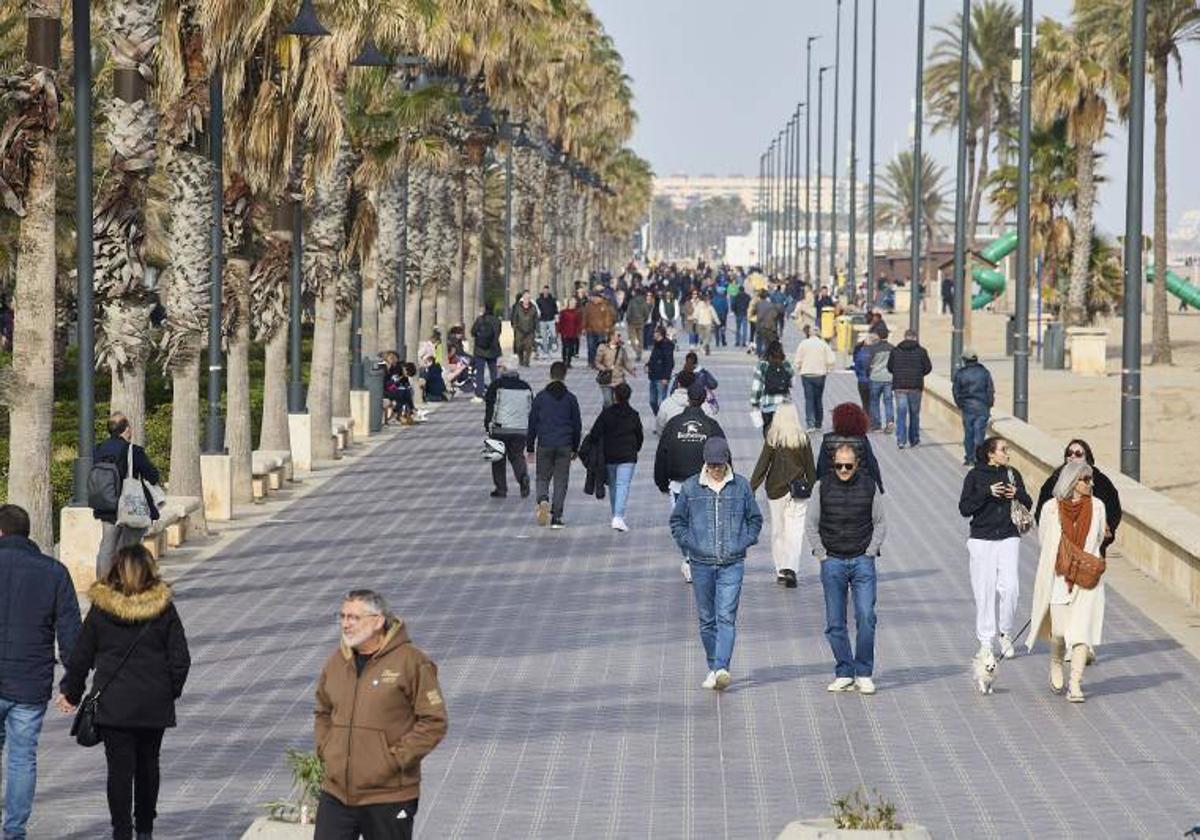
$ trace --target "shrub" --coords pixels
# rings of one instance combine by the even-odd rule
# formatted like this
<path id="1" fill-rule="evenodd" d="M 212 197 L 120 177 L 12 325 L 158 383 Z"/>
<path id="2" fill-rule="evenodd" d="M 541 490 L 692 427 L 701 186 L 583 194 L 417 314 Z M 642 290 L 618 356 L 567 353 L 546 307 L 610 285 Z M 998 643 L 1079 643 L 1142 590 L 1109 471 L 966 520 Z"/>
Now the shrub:
<path id="1" fill-rule="evenodd" d="M 850 795 L 837 799 L 832 803 L 834 810 L 833 818 L 837 829 L 878 830 L 898 831 L 904 827 L 896 817 L 897 810 L 895 805 L 885 800 L 877 791 L 873 791 L 875 802 L 871 802 L 871 798 L 861 787 L 854 790 Z"/>

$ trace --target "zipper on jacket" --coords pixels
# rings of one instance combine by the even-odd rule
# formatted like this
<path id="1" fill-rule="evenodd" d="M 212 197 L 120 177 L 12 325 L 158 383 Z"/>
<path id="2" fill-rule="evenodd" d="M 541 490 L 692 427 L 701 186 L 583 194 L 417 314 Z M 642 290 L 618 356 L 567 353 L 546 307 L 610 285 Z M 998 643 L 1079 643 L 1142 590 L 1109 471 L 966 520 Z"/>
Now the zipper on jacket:
<path id="1" fill-rule="evenodd" d="M 361 680 L 361 676 L 352 658 L 351 666 L 355 671 L 355 684 L 352 704 L 352 708 L 348 731 L 348 740 L 346 754 L 346 766 L 345 770 L 346 786 L 346 793 L 347 799 L 351 798 L 352 787 L 350 781 L 351 752 L 354 722 L 356 716 L 359 685 Z M 369 663 L 369 660 L 363 668 L 364 672 Z"/>
<path id="2" fill-rule="evenodd" d="M 719 565 L 722 558 L 721 547 L 720 516 L 720 490 L 715 495 L 714 506 L 715 540 L 716 558 Z"/>

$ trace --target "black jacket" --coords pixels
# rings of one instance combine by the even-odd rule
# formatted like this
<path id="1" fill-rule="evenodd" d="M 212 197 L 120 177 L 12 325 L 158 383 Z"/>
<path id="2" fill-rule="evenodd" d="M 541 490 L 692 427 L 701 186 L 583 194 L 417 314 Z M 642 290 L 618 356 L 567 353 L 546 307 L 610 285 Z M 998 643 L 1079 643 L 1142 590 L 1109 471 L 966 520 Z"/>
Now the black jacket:
<path id="1" fill-rule="evenodd" d="M 893 378 L 892 385 L 894 390 L 923 390 L 924 377 L 932 371 L 932 365 L 927 350 L 912 339 L 906 339 L 892 349 L 887 362 L 887 368 Z"/>
<path id="2" fill-rule="evenodd" d="M 636 410 L 627 404 L 615 403 L 601 410 L 591 429 L 590 435 L 603 441 L 604 464 L 636 463 L 638 453 L 643 445 L 643 432 L 642 421 Z"/>
<path id="3" fill-rule="evenodd" d="M 555 317 L 558 313 L 558 307 L 556 299 L 551 295 L 539 294 L 536 300 L 536 304 L 539 311 L 539 316 L 541 321 L 546 322 L 554 321 Z"/>
<path id="4" fill-rule="evenodd" d="M 726 437 L 721 425 L 700 408 L 689 405 L 679 414 L 669 420 L 660 435 L 656 450 L 654 468 L 655 485 L 664 493 L 668 492 L 670 481 L 684 481 L 699 473 L 704 464 L 703 455 L 704 444 L 708 437 Z"/>
<path id="5" fill-rule="evenodd" d="M 647 366 L 647 374 L 649 379 L 653 381 L 670 380 L 674 369 L 674 357 L 675 343 L 669 339 L 664 339 L 653 343 Z"/>
<path id="6" fill-rule="evenodd" d="M 497 359 L 501 353 L 500 339 L 501 335 L 501 325 L 499 320 L 495 315 L 486 314 L 478 317 L 472 325 L 470 333 L 473 340 L 473 355 L 486 359 Z"/>
<path id="7" fill-rule="evenodd" d="M 594 495 L 596 499 L 601 500 L 606 496 L 607 475 L 605 465 L 603 440 L 599 437 L 594 438 L 589 434 L 582 439 L 578 452 L 578 456 L 586 471 L 583 492 L 587 495 Z"/>
<path id="8" fill-rule="evenodd" d="M 1122 517 L 1122 510 L 1118 491 L 1109 478 L 1098 468 L 1093 465 L 1093 480 L 1092 491 L 1094 496 L 1105 504 L 1106 524 L 1113 536 L 1104 538 L 1101 545 L 1101 555 L 1105 554 L 1108 546 L 1114 541 L 1116 532 Z M 1059 478 L 1062 469 L 1061 465 L 1055 470 L 1041 487 L 1035 510 L 1035 517 L 1040 523 L 1040 515 L 1043 507 L 1053 496 L 1053 489 Z"/>
<path id="9" fill-rule="evenodd" d="M 997 482 L 1008 483 L 1008 473 L 1010 469 L 1017 489 L 1015 498 L 1028 507 L 1032 507 L 1032 501 L 1026 489 L 1020 472 L 1015 468 L 985 465 L 976 465 L 965 476 L 959 503 L 960 515 L 970 518 L 970 538 L 975 539 L 997 541 L 1020 536 L 1011 518 L 1011 499 L 993 496 L 990 489 L 991 485 Z"/>
<path id="10" fill-rule="evenodd" d="M 839 435 L 831 432 L 824 435 L 818 455 L 816 466 L 816 473 L 818 481 L 832 472 L 833 457 L 837 449 L 843 445 L 851 445 L 859 455 L 860 464 L 865 464 L 866 470 L 871 474 L 880 493 L 884 492 L 880 467 L 872 449 L 869 439 L 865 437 Z"/>
<path id="11" fill-rule="evenodd" d="M 134 476 L 150 484 L 159 484 L 160 474 L 148 457 L 143 447 L 129 443 L 120 437 L 110 437 L 95 447 L 93 454 L 93 463 L 111 462 L 116 465 L 122 481 L 127 477 L 128 458 L 127 451 L 129 446 L 133 446 L 133 460 Z M 116 511 L 100 513 L 93 510 L 94 518 L 112 524 L 116 522 Z M 156 520 L 160 517 L 158 511 L 152 500 L 148 490 L 146 490 L 146 499 L 152 520 Z"/>
<path id="12" fill-rule="evenodd" d="M 486 433 L 493 433 L 492 425 L 494 418 L 498 422 L 505 423 L 514 430 L 526 435 L 528 426 L 528 417 L 521 417 L 525 422 L 524 427 L 514 423 L 512 418 L 496 418 L 496 404 L 498 391 L 502 389 L 531 391 L 530 385 L 521 379 L 517 371 L 505 371 L 488 385 L 485 395 L 485 404 L 484 427 Z"/>
<path id="13" fill-rule="evenodd" d="M 953 398 L 956 406 L 965 412 L 988 415 L 994 402 L 994 388 L 992 378 L 988 370 L 977 361 L 967 361 L 955 374 L 953 380 Z"/>
<path id="14" fill-rule="evenodd" d="M 66 660 L 76 643 L 81 621 L 77 598 L 67 568 L 54 559 L 41 553 L 37 545 L 23 535 L 0 536 L 0 698 L 25 704 L 42 704 L 50 699 L 53 682 L 56 636 L 62 658 Z"/>
<path id="15" fill-rule="evenodd" d="M 581 436 L 581 416 L 577 399 L 562 382 L 552 381 L 534 398 L 529 418 L 526 446 L 527 452 L 534 452 L 536 442 L 545 447 L 569 446 L 573 452 L 578 452 Z"/>
<path id="16" fill-rule="evenodd" d="M 88 672 L 95 669 L 93 686 L 104 689 L 97 710 L 97 723 L 102 726 L 157 729 L 176 726 L 174 701 L 181 696 L 190 666 L 190 655 L 181 620 L 172 601 L 172 591 L 166 583 L 160 582 L 144 592 L 129 597 L 103 583 L 94 584 L 87 593 L 92 605 L 76 646 L 66 664 L 67 671 L 60 685 L 61 692 L 73 706 L 83 698 Z M 117 667 L 136 638 L 137 643 L 125 664 Z"/>
<path id="17" fill-rule="evenodd" d="M 742 288 L 733 298 L 731 302 L 731 308 L 735 316 L 740 317 L 746 317 L 748 314 L 749 306 L 752 300 L 749 294 Z"/>

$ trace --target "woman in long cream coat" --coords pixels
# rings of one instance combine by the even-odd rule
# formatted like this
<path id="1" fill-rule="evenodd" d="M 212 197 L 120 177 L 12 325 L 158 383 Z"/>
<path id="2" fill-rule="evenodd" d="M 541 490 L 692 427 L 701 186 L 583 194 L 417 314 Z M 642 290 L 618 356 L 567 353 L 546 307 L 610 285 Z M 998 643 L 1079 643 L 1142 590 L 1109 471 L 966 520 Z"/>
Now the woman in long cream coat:
<path id="1" fill-rule="evenodd" d="M 1091 495 L 1092 469 L 1085 461 L 1064 465 L 1054 489 L 1054 497 L 1043 507 L 1039 530 L 1041 549 L 1034 587 L 1031 629 L 1027 644 L 1030 651 L 1038 639 L 1047 639 L 1050 644 L 1050 686 L 1055 693 L 1061 692 L 1064 684 L 1064 657 L 1067 650 L 1071 650 L 1071 671 L 1067 697 L 1072 702 L 1084 702 L 1081 686 L 1082 675 L 1092 649 L 1100 643 L 1105 609 L 1105 585 L 1102 579 L 1091 591 L 1077 586 L 1069 588 L 1064 578 L 1055 573 L 1056 560 L 1063 533 L 1063 518 L 1060 514 L 1060 506 L 1076 503 L 1090 504 L 1090 519 L 1082 540 L 1083 551 L 1099 556 L 1106 522 L 1104 504 Z"/>

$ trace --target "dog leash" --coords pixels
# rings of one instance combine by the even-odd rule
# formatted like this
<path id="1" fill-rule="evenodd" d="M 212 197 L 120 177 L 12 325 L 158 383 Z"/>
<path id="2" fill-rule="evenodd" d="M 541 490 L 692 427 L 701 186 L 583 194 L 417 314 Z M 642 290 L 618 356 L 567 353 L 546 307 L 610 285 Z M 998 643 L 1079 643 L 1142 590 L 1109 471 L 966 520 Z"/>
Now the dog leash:
<path id="1" fill-rule="evenodd" d="M 1012 644 L 1015 651 L 1017 644 L 1021 637 L 1031 626 L 1032 619 L 1031 617 L 1012 639 Z M 997 664 L 1004 659 L 1001 657 L 997 660 Z"/>

